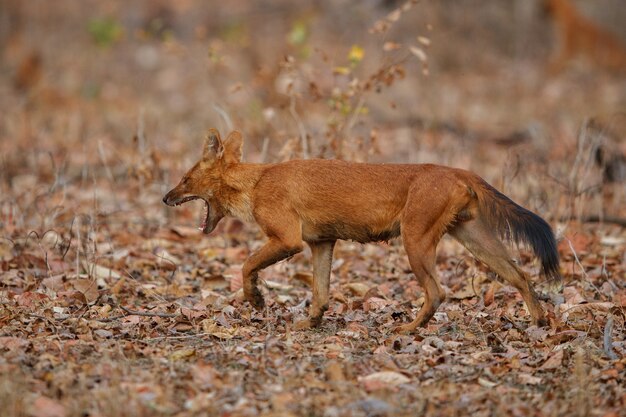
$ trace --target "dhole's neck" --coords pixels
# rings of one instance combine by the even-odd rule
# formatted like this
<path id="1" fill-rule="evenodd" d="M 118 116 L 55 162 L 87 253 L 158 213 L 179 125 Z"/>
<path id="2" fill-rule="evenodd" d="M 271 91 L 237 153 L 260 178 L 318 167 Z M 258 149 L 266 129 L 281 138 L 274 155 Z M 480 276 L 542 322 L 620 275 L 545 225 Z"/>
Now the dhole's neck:
<path id="1" fill-rule="evenodd" d="M 225 213 L 231 216 L 244 220 L 249 221 L 253 220 L 252 192 L 263 172 L 267 168 L 268 164 L 247 164 L 241 163 L 228 166 L 224 172 L 222 179 L 222 186 L 219 192 L 218 199 L 222 205 Z"/>
<path id="2" fill-rule="evenodd" d="M 228 187 L 241 192 L 249 192 L 255 186 L 264 170 L 267 168 L 268 164 L 257 164 L 239 163 L 228 166 L 225 170 L 223 176 L 223 182 Z"/>

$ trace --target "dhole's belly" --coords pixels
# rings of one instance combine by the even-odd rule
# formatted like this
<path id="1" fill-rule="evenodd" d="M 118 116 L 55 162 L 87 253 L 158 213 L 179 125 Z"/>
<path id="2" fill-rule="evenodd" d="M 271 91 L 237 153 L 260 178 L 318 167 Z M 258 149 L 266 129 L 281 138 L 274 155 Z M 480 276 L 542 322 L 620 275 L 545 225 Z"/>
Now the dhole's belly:
<path id="1" fill-rule="evenodd" d="M 397 219 L 382 226 L 377 227 L 369 224 L 357 224 L 346 222 L 338 221 L 315 224 L 308 222 L 304 222 L 302 226 L 302 237 L 304 241 L 311 242 L 342 239 L 343 240 L 351 240 L 363 243 L 378 241 L 387 241 L 400 235 L 400 223 Z"/>

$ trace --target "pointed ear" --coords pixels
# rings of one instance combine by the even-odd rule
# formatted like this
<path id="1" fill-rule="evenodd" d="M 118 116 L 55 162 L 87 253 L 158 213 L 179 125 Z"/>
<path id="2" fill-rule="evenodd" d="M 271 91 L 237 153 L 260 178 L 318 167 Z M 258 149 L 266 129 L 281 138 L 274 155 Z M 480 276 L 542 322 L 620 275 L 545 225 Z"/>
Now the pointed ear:
<path id="1" fill-rule="evenodd" d="M 212 128 L 208 131 L 204 145 L 202 159 L 205 161 L 213 161 L 220 158 L 223 154 L 224 148 L 218 129 Z"/>
<path id="2" fill-rule="evenodd" d="M 224 154 L 225 162 L 230 163 L 236 163 L 241 162 L 242 157 L 242 153 L 243 139 L 242 134 L 238 131 L 232 131 L 228 136 L 224 144 Z"/>

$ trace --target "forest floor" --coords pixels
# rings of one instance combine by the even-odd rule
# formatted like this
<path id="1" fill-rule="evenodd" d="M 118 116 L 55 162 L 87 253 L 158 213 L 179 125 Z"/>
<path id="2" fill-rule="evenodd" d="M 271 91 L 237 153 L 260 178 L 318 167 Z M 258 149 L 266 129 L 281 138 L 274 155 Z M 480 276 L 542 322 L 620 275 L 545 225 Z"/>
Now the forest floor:
<path id="1" fill-rule="evenodd" d="M 565 286 L 560 305 L 544 304 L 550 318 L 550 327 L 533 327 L 520 295 L 495 277 L 450 239 L 440 245 L 437 265 L 440 278 L 449 297 L 429 325 L 411 335 L 394 335 L 392 326 L 410 320 L 423 301 L 421 289 L 413 279 L 400 243 L 362 245 L 343 241 L 336 247 L 329 310 L 320 329 L 293 331 L 292 323 L 306 314 L 311 274 L 307 253 L 272 267 L 262 274 L 267 307 L 259 313 L 242 301 L 240 267 L 247 254 L 264 242 L 256 229 L 232 220 L 208 238 L 182 220 L 159 226 L 149 212 L 163 215 L 158 194 L 145 193 L 145 207 L 74 219 L 71 235 L 53 230 L 40 234 L 33 232 L 17 240 L 2 239 L 2 251 L 0 407 L 11 415 L 57 416 L 92 415 L 121 416 L 179 415 L 371 416 L 400 415 L 618 415 L 624 410 L 626 369 L 623 308 L 626 304 L 624 249 L 626 234 L 617 227 L 580 227 L 559 245 Z M 91 193 L 69 186 L 63 191 L 48 195 L 47 199 L 92 199 Z M 114 196 L 121 204 L 136 197 L 122 191 Z M 183 219 L 199 214 L 185 208 Z"/>

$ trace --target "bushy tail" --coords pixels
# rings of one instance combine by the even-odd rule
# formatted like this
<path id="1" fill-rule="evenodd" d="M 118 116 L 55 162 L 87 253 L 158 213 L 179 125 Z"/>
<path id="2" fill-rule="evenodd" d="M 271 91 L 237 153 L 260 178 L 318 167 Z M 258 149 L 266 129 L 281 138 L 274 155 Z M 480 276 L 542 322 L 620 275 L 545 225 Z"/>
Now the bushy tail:
<path id="1" fill-rule="evenodd" d="M 504 239 L 515 243 L 528 245 L 539 259 L 542 267 L 542 273 L 550 283 L 552 289 L 560 290 L 562 286 L 562 278 L 559 271 L 559 256 L 553 231 L 548 223 L 538 215 L 522 207 L 497 190 L 481 178 L 477 176 L 477 181 L 474 185 L 478 201 L 479 211 L 483 220 Z"/>

